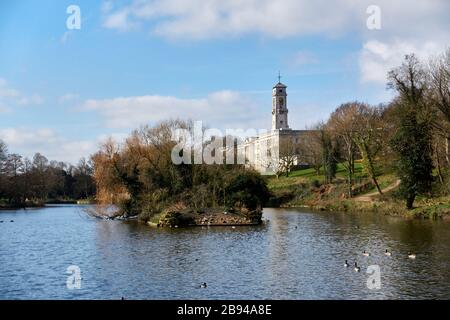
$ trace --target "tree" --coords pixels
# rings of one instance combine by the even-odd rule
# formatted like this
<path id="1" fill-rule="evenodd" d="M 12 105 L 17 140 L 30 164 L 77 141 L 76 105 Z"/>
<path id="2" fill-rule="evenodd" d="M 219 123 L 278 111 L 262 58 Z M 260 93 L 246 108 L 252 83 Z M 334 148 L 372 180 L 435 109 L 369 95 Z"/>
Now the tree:
<path id="1" fill-rule="evenodd" d="M 227 183 L 226 190 L 230 196 L 227 200 L 229 207 L 238 206 L 241 208 L 245 208 L 251 211 L 257 209 L 261 209 L 262 204 L 270 197 L 270 193 L 264 181 L 257 172 L 250 171 L 244 171 L 231 177 Z"/>
<path id="2" fill-rule="evenodd" d="M 339 155 L 339 147 L 335 144 L 333 145 L 332 139 L 326 130 L 322 127 L 319 132 L 320 132 L 321 145 L 322 153 L 322 163 L 324 170 L 325 184 L 331 184 L 336 175 Z"/>
<path id="3" fill-rule="evenodd" d="M 97 198 L 101 204 L 114 204 L 120 208 L 118 214 L 129 215 L 138 215 L 144 220 L 151 218 L 155 214 L 171 208 L 188 208 L 195 211 L 219 206 L 232 206 L 243 211 L 251 211 L 255 208 L 259 208 L 268 196 L 266 192 L 265 181 L 260 175 L 242 165 L 212 164 L 175 164 L 172 160 L 172 151 L 176 143 L 173 139 L 172 132 L 178 128 L 191 128 L 190 122 L 172 121 L 165 121 L 153 127 L 144 127 L 139 130 L 134 131 L 124 144 L 120 146 L 111 141 L 104 144 L 99 152 L 92 157 L 94 168 L 94 177 L 97 187 Z"/>
<path id="4" fill-rule="evenodd" d="M 314 125 L 312 130 L 305 132 L 302 138 L 302 143 L 300 143 L 298 147 L 299 151 L 299 159 L 303 162 L 313 167 L 317 175 L 320 175 L 320 170 L 323 165 L 323 153 L 322 134 L 324 129 L 323 124 L 319 124 L 315 126 Z"/>
<path id="5" fill-rule="evenodd" d="M 274 153 L 270 150 L 268 150 L 268 158 L 260 160 L 265 162 L 266 167 L 271 169 L 276 175 L 277 179 L 283 174 L 288 177 L 293 167 L 298 164 L 300 157 L 300 149 L 299 144 L 295 143 L 294 140 L 296 138 L 289 136 L 283 136 L 285 137 L 280 137 L 280 139 L 276 149 Z"/>
<path id="6" fill-rule="evenodd" d="M 83 198 L 85 199 L 89 197 L 89 195 L 93 194 L 93 188 L 92 171 L 93 173 L 92 165 L 92 161 L 87 161 L 84 157 L 79 160 L 77 167 L 74 170 L 73 174 L 74 184 L 74 190 L 73 192 L 77 195 L 76 198 Z"/>
<path id="7" fill-rule="evenodd" d="M 407 55 L 403 64 L 399 67 L 390 71 L 388 76 L 389 80 L 388 86 L 397 91 L 398 96 L 394 103 L 396 107 L 397 127 L 391 140 L 391 146 L 397 154 L 396 169 L 401 180 L 400 189 L 400 193 L 406 201 L 406 208 L 411 209 L 417 195 L 429 191 L 433 180 L 432 171 L 433 167 L 432 154 L 432 113 L 429 107 L 426 103 L 425 94 L 427 88 L 426 75 L 423 67 L 414 55 Z"/>
<path id="8" fill-rule="evenodd" d="M 382 194 L 382 191 L 377 180 L 378 169 L 377 169 L 376 158 L 383 146 L 383 141 L 382 137 L 384 133 L 383 120 L 383 116 L 382 118 L 384 108 L 382 106 L 378 107 L 370 107 L 369 105 L 362 103 L 355 103 L 356 108 L 355 121 L 355 128 L 354 141 L 358 148 L 361 156 L 364 169 L 370 178 L 380 194 Z"/>
<path id="9" fill-rule="evenodd" d="M 347 173 L 348 195 L 349 197 L 353 197 L 352 190 L 355 168 L 355 159 L 357 147 L 355 143 L 356 127 L 356 119 L 358 108 L 358 102 L 351 102 L 340 105 L 331 115 L 327 123 L 327 128 L 332 135 L 337 139 L 341 149 L 340 156 L 344 159 L 343 165 Z"/>
<path id="10" fill-rule="evenodd" d="M 10 204 L 21 205 L 23 201 L 25 189 L 27 187 L 21 183 L 21 176 L 24 171 L 24 164 L 20 155 L 16 154 L 9 154 L 5 162 L 5 170 L 7 181 L 7 190 L 6 194 L 8 198 Z"/>
<path id="11" fill-rule="evenodd" d="M 2 197 L 2 193 L 3 195 L 5 187 L 4 174 L 5 164 L 4 164 L 7 157 L 7 147 L 5 143 L 1 140 L 0 141 L 0 200 Z"/>
<path id="12" fill-rule="evenodd" d="M 39 153 L 36 153 L 33 158 L 32 167 L 31 177 L 31 181 L 34 197 L 41 201 L 46 199 L 48 194 L 49 188 L 48 178 L 47 174 L 48 164 L 48 159 L 44 156 Z"/>
<path id="13" fill-rule="evenodd" d="M 430 88 L 427 99 L 429 98 L 433 107 L 437 109 L 441 116 L 435 117 L 434 124 L 437 130 L 437 133 L 442 135 L 446 140 L 444 145 L 445 147 L 445 159 L 448 167 L 450 164 L 450 149 L 449 145 L 450 137 L 450 48 L 448 48 L 445 53 L 435 58 L 430 60 L 428 71 L 429 76 Z M 440 164 L 439 160 L 440 154 L 436 148 L 436 153 L 438 169 L 440 169 Z"/>
<path id="14" fill-rule="evenodd" d="M 281 170 L 284 174 L 288 177 L 291 170 L 297 164 L 299 156 L 299 151 L 298 153 L 297 147 L 293 140 L 295 138 L 289 137 L 280 137 L 279 152 L 278 159 Z"/>
<path id="15" fill-rule="evenodd" d="M 0 141 L 0 163 L 4 161 L 6 159 L 7 153 L 7 147 L 5 143 L 1 140 Z"/>

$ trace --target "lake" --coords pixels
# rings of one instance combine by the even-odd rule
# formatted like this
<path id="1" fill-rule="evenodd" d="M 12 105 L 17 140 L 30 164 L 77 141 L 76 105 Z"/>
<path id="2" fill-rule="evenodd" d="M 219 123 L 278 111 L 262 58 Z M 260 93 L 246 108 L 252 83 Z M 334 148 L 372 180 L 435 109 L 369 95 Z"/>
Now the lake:
<path id="1" fill-rule="evenodd" d="M 0 211 L 0 276 L 0 299 L 122 299 L 236 299 L 450 299 L 450 221 L 411 220 L 368 214 L 312 213 L 302 209 L 264 209 L 265 224 L 255 227 L 223 227 L 175 229 L 156 229 L 134 221 L 105 221 L 92 218 L 84 213 L 83 206 L 65 205 L 26 210 Z M 73 265 L 78 266 L 81 272 L 81 289 L 68 289 L 66 283 L 68 277 L 67 268 Z M 380 269 L 381 289 L 369 289 L 366 282 L 370 275 L 365 273 L 369 265 L 377 265 Z M 353 270 L 354 260 L 361 266 L 361 273 Z M 418 254 L 416 260 L 408 259 L 408 251 Z M 384 255 L 386 248 L 393 252 L 391 258 Z M 344 260 L 350 261 L 351 267 L 344 268 Z M 369 257 L 362 256 L 363 249 L 371 253 Z M 208 284 L 207 288 L 198 287 L 204 282 Z"/>

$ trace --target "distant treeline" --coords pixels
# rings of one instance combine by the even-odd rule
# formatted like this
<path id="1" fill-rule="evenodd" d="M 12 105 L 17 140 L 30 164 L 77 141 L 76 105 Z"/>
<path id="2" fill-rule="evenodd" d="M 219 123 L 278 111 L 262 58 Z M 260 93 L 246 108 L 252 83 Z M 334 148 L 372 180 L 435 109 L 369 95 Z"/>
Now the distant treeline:
<path id="1" fill-rule="evenodd" d="M 37 152 L 32 159 L 25 158 L 20 155 L 8 152 L 6 144 L 0 140 L 0 207 L 18 207 L 43 204 L 47 201 L 61 201 L 81 199 L 86 199 L 95 196 L 95 185 L 92 178 L 93 168 L 91 162 L 82 158 L 76 166 L 62 162 L 50 161 L 44 156 Z"/>

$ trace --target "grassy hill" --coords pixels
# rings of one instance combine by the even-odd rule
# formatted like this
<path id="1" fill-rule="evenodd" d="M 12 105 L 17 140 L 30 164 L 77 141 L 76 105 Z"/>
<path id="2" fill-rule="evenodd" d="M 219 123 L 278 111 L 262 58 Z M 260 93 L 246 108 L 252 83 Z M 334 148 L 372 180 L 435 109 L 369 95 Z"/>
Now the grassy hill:
<path id="1" fill-rule="evenodd" d="M 278 207 L 306 207 L 317 210 L 353 212 L 377 212 L 385 214 L 406 216 L 411 217 L 432 218 L 443 217 L 450 214 L 450 197 L 436 195 L 428 197 L 418 197 L 416 207 L 412 210 L 406 210 L 404 203 L 396 194 L 396 188 L 392 188 L 399 179 L 392 173 L 381 174 L 378 179 L 381 189 L 393 189 L 379 196 L 375 187 L 364 173 L 362 165 L 358 162 L 355 166 L 354 198 L 346 197 L 347 186 L 346 181 L 346 172 L 343 165 L 339 163 L 335 181 L 331 184 L 325 185 L 323 174 L 317 174 L 313 168 L 302 169 L 291 172 L 288 177 L 282 176 L 278 178 L 271 176 L 267 177 L 267 185 L 273 196 L 269 202 L 269 206 Z M 370 195 L 369 199 L 364 195 Z"/>

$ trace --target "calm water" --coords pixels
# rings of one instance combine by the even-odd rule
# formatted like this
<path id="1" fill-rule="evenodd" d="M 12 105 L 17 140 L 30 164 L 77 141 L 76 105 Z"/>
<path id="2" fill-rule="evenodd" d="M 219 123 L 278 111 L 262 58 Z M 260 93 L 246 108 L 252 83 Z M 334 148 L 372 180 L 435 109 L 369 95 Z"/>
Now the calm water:
<path id="1" fill-rule="evenodd" d="M 103 221 L 87 217 L 80 206 L 56 206 L 36 210 L 0 212 L 0 259 L 0 299 L 119 299 L 123 296 L 130 299 L 373 299 L 450 298 L 450 222 L 410 221 L 374 215 L 357 215 L 303 212 L 299 210 L 266 209 L 264 215 L 268 222 L 259 227 L 242 227 L 234 229 L 228 227 L 167 230 L 154 229 L 135 222 Z M 381 271 L 381 290 L 367 289 L 367 265 L 379 264 Z M 81 268 L 81 290 L 70 290 L 66 288 L 67 268 L 72 264 Z M 362 267 L 360 273 L 355 273 L 352 268 L 343 268 L 345 258 L 352 263 L 356 260 Z M 408 251 L 417 252 L 417 260 L 407 258 Z M 383 254 L 386 248 L 392 249 L 393 257 L 387 257 Z M 364 249 L 373 254 L 369 257 L 361 256 Z M 208 283 L 206 290 L 198 287 L 203 281 Z"/>

